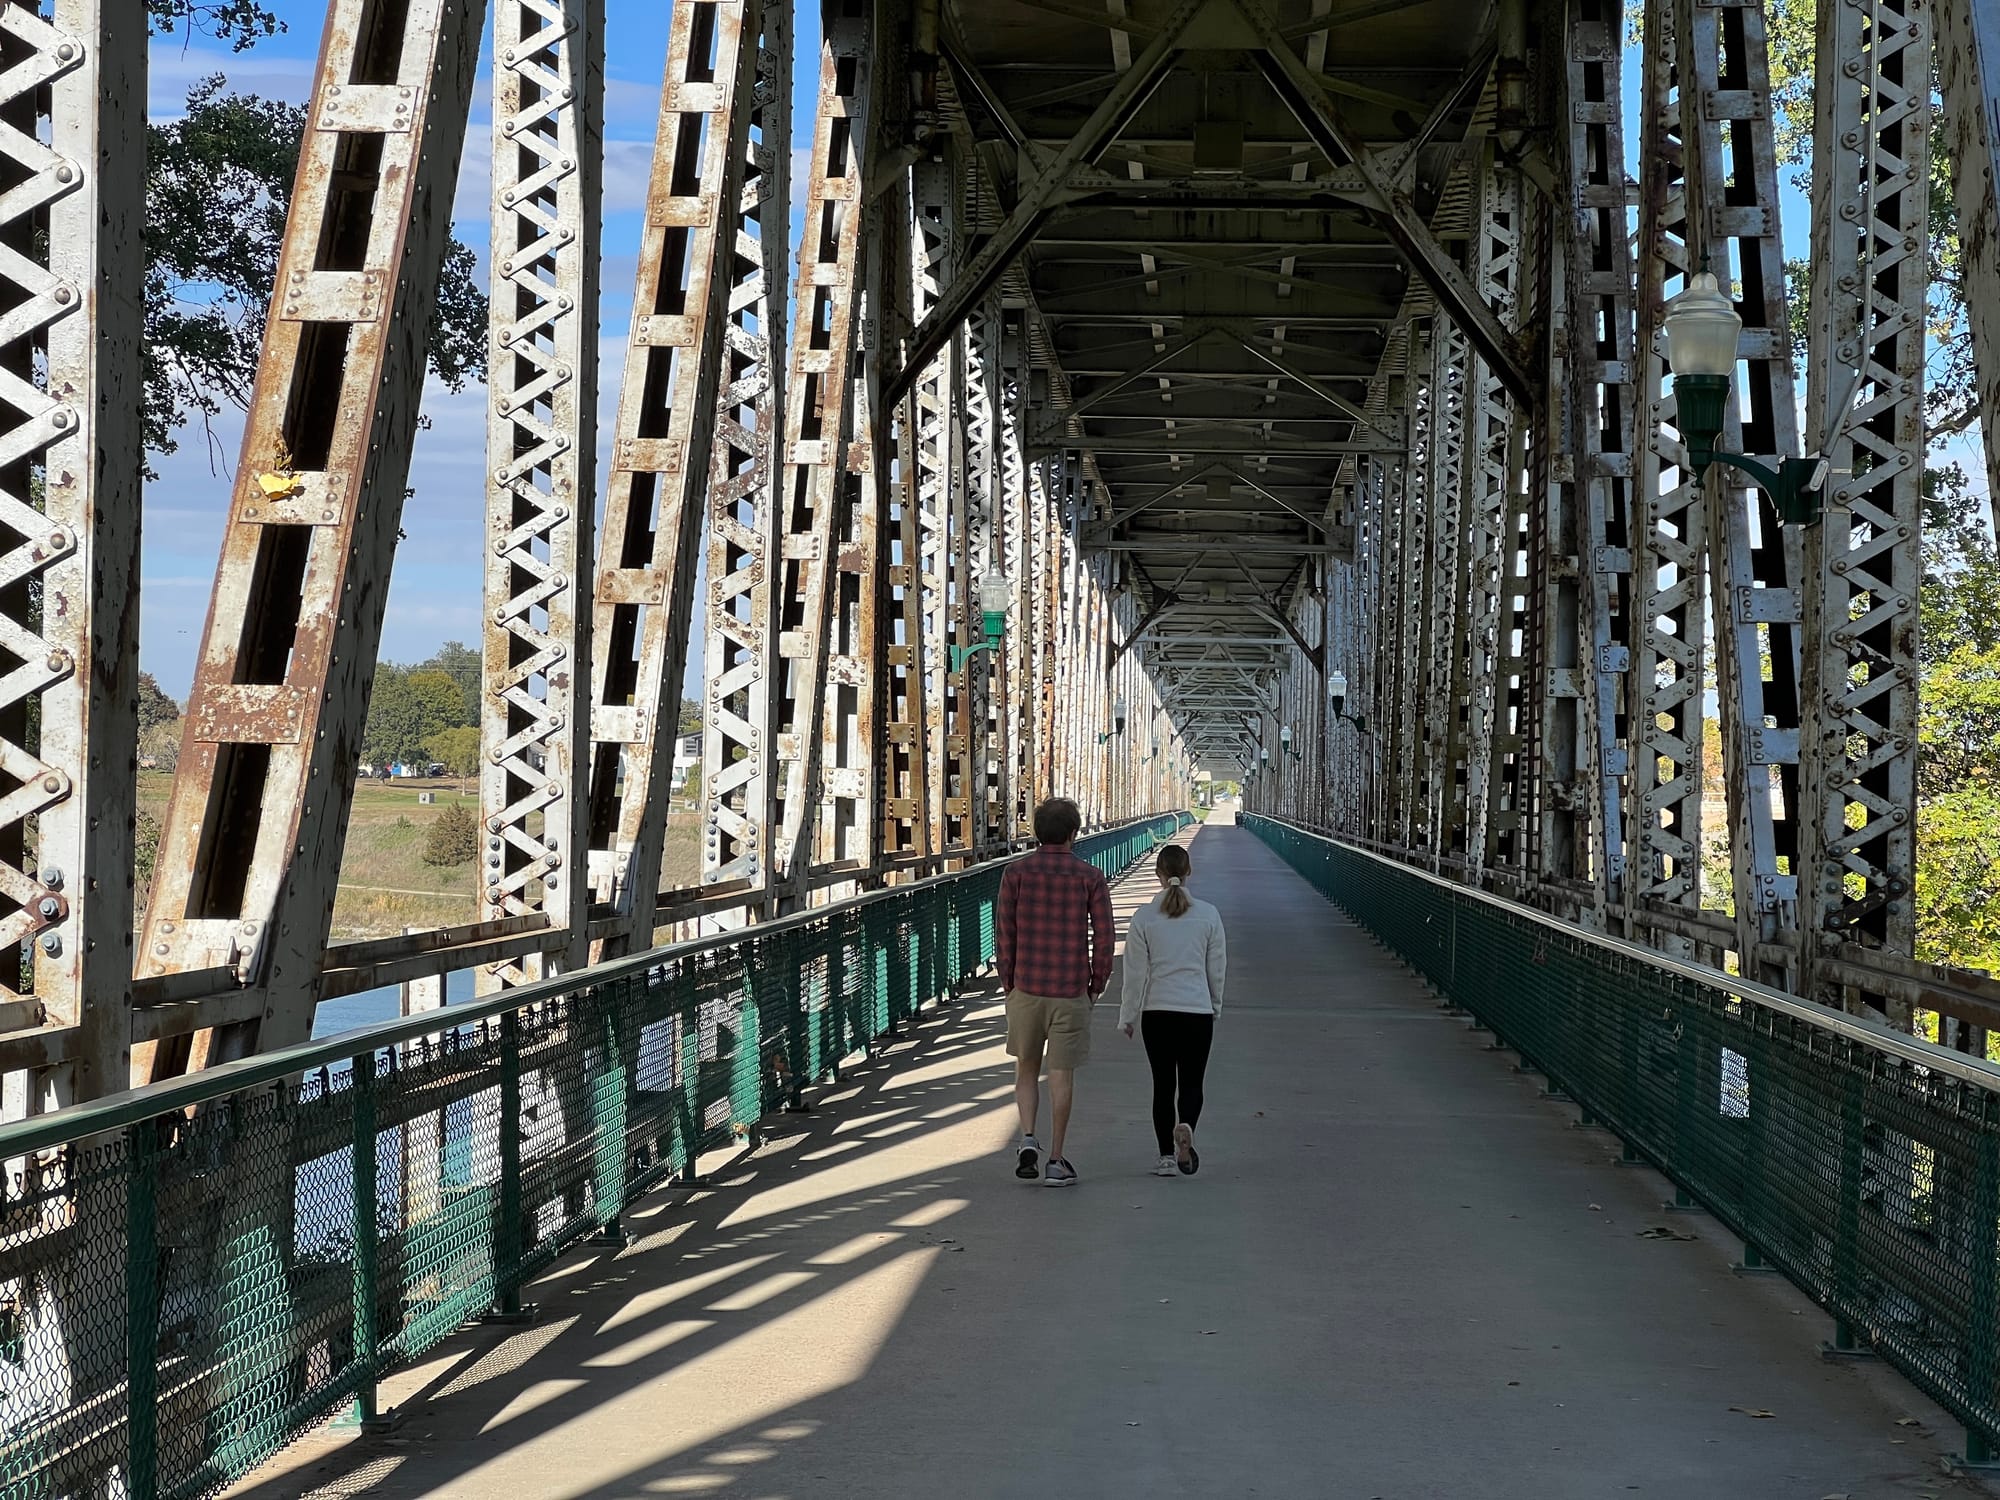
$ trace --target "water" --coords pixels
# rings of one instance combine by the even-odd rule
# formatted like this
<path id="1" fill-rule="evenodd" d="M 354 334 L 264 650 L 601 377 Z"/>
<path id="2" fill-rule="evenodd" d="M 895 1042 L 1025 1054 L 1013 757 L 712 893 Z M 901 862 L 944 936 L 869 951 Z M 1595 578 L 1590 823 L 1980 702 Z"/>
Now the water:
<path id="1" fill-rule="evenodd" d="M 398 1018 L 400 1014 L 400 986 L 389 985 L 324 1002 L 317 1009 L 312 1037 L 317 1040 L 345 1031 Z M 467 969 L 445 975 L 446 1006 L 462 1003 L 474 998 L 474 971 Z"/>

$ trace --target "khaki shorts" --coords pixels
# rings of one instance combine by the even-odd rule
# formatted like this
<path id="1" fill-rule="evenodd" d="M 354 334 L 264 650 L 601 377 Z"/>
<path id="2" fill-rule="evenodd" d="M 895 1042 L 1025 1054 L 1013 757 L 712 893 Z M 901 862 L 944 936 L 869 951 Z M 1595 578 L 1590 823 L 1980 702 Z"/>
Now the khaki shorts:
<path id="1" fill-rule="evenodd" d="M 1016 990 L 1008 992 L 1006 1003 L 1006 1053 L 1016 1057 L 1043 1055 L 1049 1068 L 1069 1070 L 1082 1065 L 1089 1058 L 1091 1000 L 1089 996 L 1043 997 Z"/>

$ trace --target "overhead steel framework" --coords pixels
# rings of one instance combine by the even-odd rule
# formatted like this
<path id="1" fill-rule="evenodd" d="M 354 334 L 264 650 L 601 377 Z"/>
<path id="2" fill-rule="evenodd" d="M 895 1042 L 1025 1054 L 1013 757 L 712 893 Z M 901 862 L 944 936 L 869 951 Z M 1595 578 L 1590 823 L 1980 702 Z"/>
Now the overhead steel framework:
<path id="1" fill-rule="evenodd" d="M 674 0 L 628 343 L 600 476 L 595 428 L 606 0 L 496 0 L 478 914 L 468 927 L 332 945 L 331 915 L 421 395 L 427 334 L 488 8 L 483 0 L 333 0 L 150 903 L 132 929 L 144 0 L 55 0 L 51 14 L 0 6 L 7 444 L 0 466 L 0 932 L 28 955 L 0 984 L 0 1057 L 13 1116 L 304 1038 L 322 999 L 467 968 L 490 990 L 643 948 L 684 924 L 741 925 L 995 856 L 1020 843 L 1039 798 L 1066 792 L 1095 824 L 1186 805 L 1196 772 L 1247 783 L 1250 802 L 1582 923 L 1853 1009 L 1944 1012 L 1966 1046 L 2000 1020 L 2000 985 L 1913 960 L 1917 646 L 1932 59 L 1955 155 L 1981 389 L 2000 371 L 2000 240 L 1994 202 L 2000 36 L 1975 0 L 1820 0 L 1809 294 L 1786 284 L 1761 0 L 1648 0 L 1636 107 L 1627 111 L 1625 8 L 1600 0 L 825 0 L 806 56 L 787 0 Z M 1801 527 L 1719 465 L 1698 478 L 1678 429 L 1662 330 L 1665 306 L 1706 263 L 1746 323 L 1723 446 L 1753 457 L 1824 453 L 1834 471 L 1821 521 Z M 676 813 L 672 748 L 697 636 L 702 776 L 692 810 Z M 698 821 L 699 880 L 663 890 L 669 820 Z M 1712 672 L 1725 795 L 1703 809 L 1703 712 Z M 815 120 L 791 120 L 794 73 L 817 80 Z"/>

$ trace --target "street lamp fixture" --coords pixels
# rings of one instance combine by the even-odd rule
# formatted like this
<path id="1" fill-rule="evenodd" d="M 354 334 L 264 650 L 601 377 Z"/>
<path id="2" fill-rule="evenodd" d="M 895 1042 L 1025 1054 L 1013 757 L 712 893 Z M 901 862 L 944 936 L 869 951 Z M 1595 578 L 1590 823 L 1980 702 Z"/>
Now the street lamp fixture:
<path id="1" fill-rule="evenodd" d="M 1358 732 L 1365 734 L 1368 726 L 1364 715 L 1349 715 L 1343 711 L 1347 689 L 1347 680 L 1344 673 L 1336 670 L 1328 675 L 1328 685 L 1331 709 L 1336 719 L 1344 719 L 1354 724 Z"/>
<path id="2" fill-rule="evenodd" d="M 978 588 L 982 615 L 983 640 L 970 646 L 953 646 L 951 650 L 952 670 L 961 671 L 971 656 L 982 651 L 997 650 L 1003 640 L 1007 615 L 1012 603 L 1011 583 L 1004 573 L 996 568 L 986 574 Z"/>
<path id="3" fill-rule="evenodd" d="M 1101 746 L 1115 735 L 1123 735 L 1126 726 L 1127 708 L 1125 700 L 1121 697 L 1114 701 L 1113 710 L 1113 726 L 1111 731 L 1097 735 L 1097 743 Z"/>
<path id="4" fill-rule="evenodd" d="M 1282 749 L 1285 754 L 1296 760 L 1302 760 L 1302 753 L 1293 748 L 1292 744 L 1293 734 L 1292 728 L 1288 723 L 1280 728 L 1280 740 Z"/>
<path id="5" fill-rule="evenodd" d="M 1697 483 L 1713 462 L 1743 472 L 1770 495 L 1784 524 L 1805 525 L 1819 521 L 1828 466 L 1824 457 L 1782 457 L 1776 471 L 1745 456 L 1721 452 L 1715 447 L 1723 428 L 1742 324 L 1729 296 L 1721 291 L 1715 277 L 1704 268 L 1691 279 L 1688 287 L 1668 304 L 1663 322 L 1673 379 L 1676 418 Z"/>

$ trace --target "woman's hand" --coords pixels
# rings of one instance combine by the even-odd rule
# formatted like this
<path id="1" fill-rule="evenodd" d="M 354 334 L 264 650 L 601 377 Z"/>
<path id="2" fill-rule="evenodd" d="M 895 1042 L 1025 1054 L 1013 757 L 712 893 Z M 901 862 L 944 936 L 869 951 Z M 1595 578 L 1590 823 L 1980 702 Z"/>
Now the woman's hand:
<path id="1" fill-rule="evenodd" d="M 1126 1038 L 1130 1039 L 1134 1034 L 1134 1026 L 1130 1023 L 1124 1023 L 1120 1028 Z"/>

